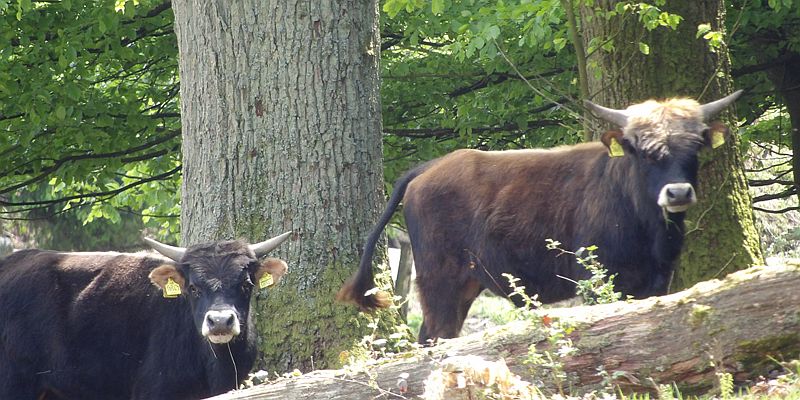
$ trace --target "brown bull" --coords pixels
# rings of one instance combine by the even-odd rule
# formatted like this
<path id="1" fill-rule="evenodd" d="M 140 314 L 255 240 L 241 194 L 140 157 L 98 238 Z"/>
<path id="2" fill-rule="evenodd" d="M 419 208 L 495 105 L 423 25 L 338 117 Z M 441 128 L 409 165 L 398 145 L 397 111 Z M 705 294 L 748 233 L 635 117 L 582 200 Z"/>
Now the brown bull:
<path id="1" fill-rule="evenodd" d="M 473 300 L 486 288 L 500 295 L 509 295 L 505 272 L 518 278 L 528 294 L 547 303 L 575 296 L 575 280 L 585 279 L 589 273 L 567 257 L 558 257 L 544 245 L 549 237 L 572 249 L 593 244 L 599 247 L 599 260 L 616 276 L 616 290 L 638 298 L 665 293 L 683 241 L 685 211 L 697 201 L 695 191 L 699 150 L 723 140 L 728 131 L 721 123 L 705 123 L 732 103 L 742 92 L 738 92 L 704 106 L 691 99 L 652 100 L 617 111 L 586 102 L 591 111 L 622 129 L 605 133 L 600 141 L 551 149 L 496 151 L 459 150 L 410 170 L 396 182 L 386 209 L 367 240 L 358 271 L 341 289 L 337 298 L 356 303 L 363 311 L 389 305 L 384 293 L 364 295 L 373 288 L 372 259 L 377 240 L 401 200 L 414 255 L 423 319 L 418 341 L 457 336 Z"/>

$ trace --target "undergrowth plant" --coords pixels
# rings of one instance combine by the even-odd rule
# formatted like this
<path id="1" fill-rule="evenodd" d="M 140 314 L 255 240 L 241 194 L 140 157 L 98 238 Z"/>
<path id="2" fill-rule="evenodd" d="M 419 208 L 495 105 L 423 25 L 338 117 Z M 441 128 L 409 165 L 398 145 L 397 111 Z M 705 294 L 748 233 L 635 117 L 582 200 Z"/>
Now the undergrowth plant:
<path id="1" fill-rule="evenodd" d="M 574 256 L 578 264 L 586 269 L 591 275 L 586 279 L 576 281 L 566 277 L 560 276 L 559 277 L 570 281 L 576 284 L 576 294 L 581 297 L 584 303 L 588 305 L 612 303 L 621 299 L 622 293 L 614 291 L 614 280 L 617 274 L 609 275 L 604 265 L 599 262 L 595 253 L 599 248 L 596 246 L 581 247 L 573 252 L 562 248 L 561 243 L 552 239 L 546 239 L 547 245 L 547 249 L 558 251 L 560 256 L 565 254 Z"/>
<path id="2" fill-rule="evenodd" d="M 535 386 L 542 386 L 544 379 L 548 377 L 555 383 L 559 394 L 564 395 L 564 390 L 568 378 L 564 368 L 563 358 L 577 354 L 577 350 L 569 336 L 574 327 L 536 311 L 542 304 L 536 295 L 530 297 L 525 291 L 525 287 L 518 285 L 520 279 L 504 272 L 503 276 L 508 280 L 511 291 L 509 297 L 515 296 L 520 298 L 524 305 L 517 310 L 520 319 L 529 321 L 541 329 L 545 333 L 547 345 L 545 350 L 538 350 L 536 344 L 529 345 L 527 358 L 523 362 L 530 366 L 532 374 L 536 379 Z"/>
<path id="3" fill-rule="evenodd" d="M 509 298 L 518 297 L 522 302 L 522 306 L 516 311 L 519 319 L 530 321 L 541 329 L 545 334 L 547 346 L 540 350 L 535 344 L 529 347 L 525 364 L 529 365 L 539 387 L 547 377 L 554 383 L 558 394 L 563 396 L 570 380 L 564 368 L 564 360 L 568 357 L 576 355 L 578 351 L 570 337 L 575 327 L 535 310 L 542 306 L 537 296 L 526 293 L 524 286 L 519 285 L 520 279 L 504 272 L 503 277 L 507 279 L 510 289 Z M 586 269 L 590 276 L 584 280 L 575 281 L 565 277 L 576 284 L 576 294 L 582 298 L 585 304 L 602 304 L 618 301 L 621 297 L 621 293 L 614 291 L 613 281 L 616 275 L 609 275 L 606 269 L 597 259 L 596 246 L 582 247 L 574 252 L 562 248 L 560 242 L 547 238 L 547 249 L 559 251 L 561 255 L 570 255 L 575 257 L 577 263 Z"/>

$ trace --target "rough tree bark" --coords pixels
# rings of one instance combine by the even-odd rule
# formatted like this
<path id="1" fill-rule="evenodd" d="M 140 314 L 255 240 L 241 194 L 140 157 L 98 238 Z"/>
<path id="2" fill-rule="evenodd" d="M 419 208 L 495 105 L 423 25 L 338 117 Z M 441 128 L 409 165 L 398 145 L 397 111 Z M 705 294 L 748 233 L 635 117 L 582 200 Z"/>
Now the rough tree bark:
<path id="1" fill-rule="evenodd" d="M 739 382 L 767 374 L 775 366 L 774 361 L 798 356 L 800 348 L 800 294 L 795 289 L 800 285 L 800 266 L 757 267 L 731 274 L 724 279 L 703 282 L 687 290 L 666 296 L 604 305 L 540 310 L 535 321 L 545 317 L 576 328 L 568 335 L 578 352 L 561 360 L 566 376 L 560 383 L 563 389 L 575 395 L 609 387 L 619 388 L 624 392 L 654 392 L 658 384 L 676 384 L 683 395 L 700 394 L 712 388 L 717 381 L 716 372 L 728 372 Z M 440 385 L 442 381 L 459 382 L 458 375 L 477 370 L 477 376 L 493 375 L 496 381 L 510 380 L 494 362 L 502 359 L 512 373 L 529 382 L 541 382 L 537 385 L 544 394 L 558 392 L 558 381 L 541 366 L 526 364 L 531 344 L 540 352 L 547 350 L 550 345 L 540 323 L 519 321 L 493 330 L 447 341 L 437 346 L 349 372 L 326 370 L 222 395 L 214 399 L 240 400 L 295 399 L 415 398 L 439 399 L 474 398 L 463 395 L 466 390 L 482 390 L 482 385 L 461 389 Z M 397 382 L 402 378 L 409 390 L 400 397 Z M 597 373 L 600 367 L 606 374 Z"/>
<path id="2" fill-rule="evenodd" d="M 370 330 L 354 308 L 333 303 L 334 294 L 358 263 L 360 245 L 383 206 L 382 147 L 379 77 L 378 5 L 376 0 L 262 0 L 224 1 L 174 0 L 173 5 L 180 60 L 182 129 L 183 135 L 182 242 L 186 245 L 213 239 L 243 238 L 252 242 L 290 230 L 295 234 L 274 253 L 289 262 L 289 274 L 278 287 L 258 295 L 257 319 L 262 355 L 261 368 L 276 372 L 337 365 L 340 352 L 351 348 Z M 381 318 L 389 325 L 395 322 L 388 313 Z"/>
<path id="3" fill-rule="evenodd" d="M 684 18 L 675 31 L 662 27 L 648 32 L 636 14 L 627 13 L 624 17 L 603 18 L 600 13 L 614 9 L 617 0 L 597 0 L 592 8 L 581 7 L 583 36 L 587 43 L 593 38 L 613 40 L 614 52 L 595 50 L 589 57 L 589 84 L 593 102 L 618 109 L 651 98 L 686 96 L 705 102 L 720 98 L 732 92 L 728 51 L 725 45 L 711 52 L 705 39 L 696 37 L 697 25 L 704 23 L 710 24 L 713 31 L 724 31 L 725 8 L 722 0 L 693 0 L 671 1 L 663 7 L 665 11 L 679 15 Z M 721 274 L 763 263 L 759 237 L 754 222 L 750 197 L 738 148 L 739 140 L 734 136 L 726 145 L 708 152 L 699 172 L 698 203 L 688 213 L 686 223 L 686 242 L 672 285 L 673 290 L 687 287 L 697 282 L 716 277 Z M 649 44 L 650 54 L 646 55 L 640 51 L 639 42 Z M 722 119 L 735 129 L 735 118 Z M 601 127 L 596 127 L 595 132 L 602 133 Z"/>

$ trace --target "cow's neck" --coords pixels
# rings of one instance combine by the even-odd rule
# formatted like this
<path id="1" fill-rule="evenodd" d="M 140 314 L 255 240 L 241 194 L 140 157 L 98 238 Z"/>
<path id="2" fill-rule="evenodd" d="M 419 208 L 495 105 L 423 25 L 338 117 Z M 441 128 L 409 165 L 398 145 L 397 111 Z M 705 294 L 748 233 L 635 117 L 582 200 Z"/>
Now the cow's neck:
<path id="1" fill-rule="evenodd" d="M 643 234 L 654 236 L 655 246 L 652 250 L 652 256 L 660 263 L 671 264 L 679 255 L 683 240 L 685 213 L 668 213 L 657 205 L 654 199 L 650 198 L 645 190 L 647 183 L 638 159 L 626 156 L 618 159 L 602 157 L 597 161 L 606 164 L 602 166 L 606 176 L 610 181 L 603 184 L 607 189 L 605 199 L 612 202 L 627 201 L 633 209 L 632 215 L 626 215 L 626 218 L 636 218 L 635 224 L 644 230 Z"/>
<path id="2" fill-rule="evenodd" d="M 251 337 L 252 335 L 250 331 L 252 326 L 248 327 L 245 323 L 241 330 L 241 333 L 227 344 L 213 344 L 203 339 L 209 354 L 208 361 L 206 365 L 206 372 L 212 391 L 216 392 L 220 390 L 225 391 L 231 390 L 237 387 L 239 383 L 245 379 L 249 373 L 254 362 L 254 357 L 255 351 L 254 346 L 255 342 Z"/>

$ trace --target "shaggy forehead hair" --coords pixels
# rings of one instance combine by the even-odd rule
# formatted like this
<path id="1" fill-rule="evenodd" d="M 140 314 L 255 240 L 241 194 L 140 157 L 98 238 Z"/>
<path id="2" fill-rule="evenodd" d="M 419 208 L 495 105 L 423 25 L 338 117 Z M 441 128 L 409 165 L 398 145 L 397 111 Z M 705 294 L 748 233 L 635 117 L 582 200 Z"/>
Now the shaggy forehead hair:
<path id="1" fill-rule="evenodd" d="M 217 290 L 225 286 L 230 286 L 238 283 L 242 275 L 243 268 L 256 259 L 255 255 L 245 242 L 237 240 L 208 243 L 197 245 L 189 249 L 182 262 L 187 263 L 196 276 L 213 290 Z"/>
<path id="2" fill-rule="evenodd" d="M 702 132 L 705 126 L 699 103 L 693 99 L 683 98 L 675 98 L 662 101 L 651 100 L 628 107 L 627 111 L 629 115 L 628 123 L 624 129 L 624 134 L 635 143 L 637 148 L 648 156 L 659 159 L 688 152 L 695 152 L 703 142 Z"/>

